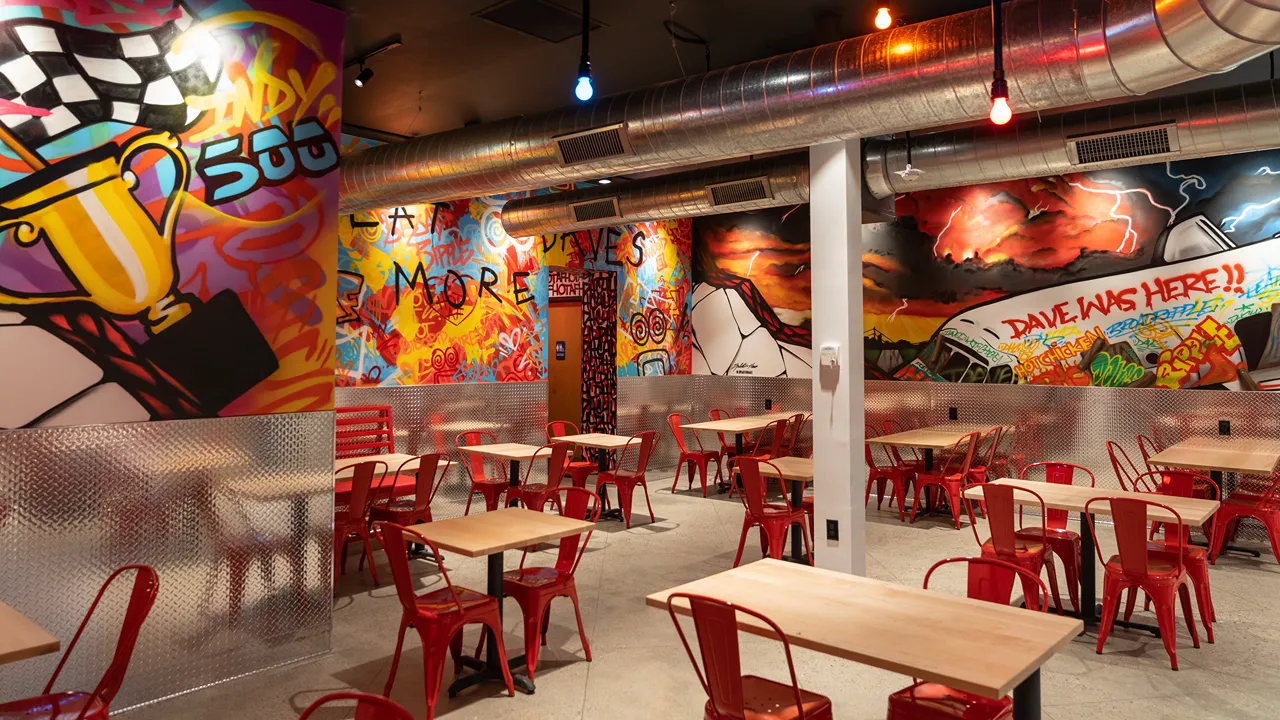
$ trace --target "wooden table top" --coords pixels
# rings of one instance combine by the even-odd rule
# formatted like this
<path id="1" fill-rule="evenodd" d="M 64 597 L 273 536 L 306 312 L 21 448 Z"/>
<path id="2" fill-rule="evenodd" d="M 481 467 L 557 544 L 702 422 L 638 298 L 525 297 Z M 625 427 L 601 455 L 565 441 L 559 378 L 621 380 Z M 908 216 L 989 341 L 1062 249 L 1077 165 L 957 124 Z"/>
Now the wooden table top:
<path id="1" fill-rule="evenodd" d="M 1270 475 L 1280 460 L 1280 441 L 1264 438 L 1250 438 L 1231 436 L 1195 436 L 1177 443 L 1155 454 L 1150 460 L 1151 464 L 1213 471 L 1238 472 L 1249 474 Z"/>
<path id="2" fill-rule="evenodd" d="M 0 665 L 56 652 L 61 648 L 58 640 L 18 611 L 0 601 Z"/>
<path id="3" fill-rule="evenodd" d="M 595 525 L 583 520 L 563 517 L 559 515 L 532 511 L 524 508 L 512 507 L 489 512 L 415 525 L 411 527 L 442 549 L 468 557 L 479 557 L 584 533 Z"/>
<path id="4" fill-rule="evenodd" d="M 953 423 L 903 431 L 866 439 L 866 443 L 928 449 L 944 449 L 952 447 L 965 435 L 974 432 L 985 433 L 994 425 L 986 425 Z"/>
<path id="5" fill-rule="evenodd" d="M 955 596 L 787 562 L 766 559 L 647 596 L 647 605 L 665 610 L 667 597 L 675 591 L 711 596 L 760 612 L 775 621 L 794 645 L 996 699 L 1006 695 L 1084 629 L 1080 620 Z M 739 613 L 738 628 L 757 635 L 772 636 L 764 623 Z M 676 611 L 688 616 L 687 603 L 677 602 Z"/>
<path id="6" fill-rule="evenodd" d="M 570 435 L 553 438 L 553 441 L 561 441 L 570 442 L 580 446 L 608 450 L 614 450 L 623 448 L 632 439 L 628 436 L 599 433 L 585 433 L 587 434 Z M 635 445 L 638 449 L 639 440 Z"/>
<path id="7" fill-rule="evenodd" d="M 484 444 L 472 446 L 461 446 L 457 449 L 462 452 L 503 459 L 521 461 L 530 460 L 540 448 L 536 446 L 519 443 L 497 443 L 493 444 Z M 542 457 L 549 457 L 549 452 L 545 452 Z"/>
<path id="8" fill-rule="evenodd" d="M 769 477 L 780 477 L 781 479 L 801 482 L 812 480 L 814 475 L 813 459 L 804 457 L 779 457 L 760 463 L 759 467 L 762 475 Z M 777 467 L 776 472 L 770 464 Z"/>
<path id="9" fill-rule="evenodd" d="M 367 461 L 380 461 L 386 463 L 388 467 L 388 472 L 415 472 L 418 468 L 418 456 L 404 453 L 387 453 L 387 454 L 363 456 L 348 458 L 336 459 L 334 463 L 335 478 L 339 479 L 352 477 L 354 473 L 354 466 Z M 441 471 L 445 470 L 454 463 L 446 457 L 436 468 Z"/>
<path id="10" fill-rule="evenodd" d="M 1221 505 L 1215 500 L 1179 497 L 1125 491 L 1117 489 L 1050 483 L 1007 478 L 1003 478 L 993 482 L 1028 489 L 1040 494 L 1047 508 L 1083 513 L 1086 501 L 1098 497 L 1143 499 L 1168 505 L 1182 517 L 1183 523 L 1189 526 L 1200 526 L 1207 522 Z M 1158 508 L 1148 508 L 1149 519 L 1153 521 L 1176 522 L 1175 518 L 1165 510 Z M 1014 503 L 1029 506 L 1038 506 L 1039 502 L 1029 494 L 1014 492 Z M 1109 504 L 1099 503 L 1090 507 L 1095 515 L 1109 515 Z M 964 494 L 972 499 L 981 498 L 980 488 L 972 486 L 963 490 Z"/>
<path id="11" fill-rule="evenodd" d="M 737 417 L 715 421 L 707 421 L 682 425 L 682 429 L 711 432 L 718 432 L 739 434 L 764 429 L 777 420 L 788 418 L 798 413 L 792 412 L 777 412 L 757 416 Z"/>

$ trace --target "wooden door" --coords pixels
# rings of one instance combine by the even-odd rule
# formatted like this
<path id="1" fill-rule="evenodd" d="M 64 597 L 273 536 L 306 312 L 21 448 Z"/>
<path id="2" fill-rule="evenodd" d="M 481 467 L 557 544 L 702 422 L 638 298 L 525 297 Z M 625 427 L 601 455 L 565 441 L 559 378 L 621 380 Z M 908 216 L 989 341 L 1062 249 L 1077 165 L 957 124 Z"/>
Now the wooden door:
<path id="1" fill-rule="evenodd" d="M 583 352 L 582 305 L 578 301 L 554 302 L 549 303 L 549 325 L 548 420 L 565 420 L 581 426 L 582 398 L 582 356 Z"/>

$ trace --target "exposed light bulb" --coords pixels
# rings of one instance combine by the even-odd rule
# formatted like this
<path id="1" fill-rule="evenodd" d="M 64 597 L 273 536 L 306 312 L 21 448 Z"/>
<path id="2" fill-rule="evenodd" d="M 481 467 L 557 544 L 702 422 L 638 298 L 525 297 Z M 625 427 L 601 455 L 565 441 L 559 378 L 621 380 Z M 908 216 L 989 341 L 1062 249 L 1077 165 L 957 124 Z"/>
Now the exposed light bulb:
<path id="1" fill-rule="evenodd" d="M 993 97 L 989 118 L 995 125 L 1006 125 L 1011 119 L 1013 114 L 1010 106 L 1006 98 L 1002 97 Z"/>
<path id="2" fill-rule="evenodd" d="M 881 30 L 888 29 L 892 24 L 893 20 L 888 7 L 879 7 L 874 20 L 875 27 Z"/>
<path id="3" fill-rule="evenodd" d="M 598 180 L 598 184 L 604 185 L 611 184 L 612 180 L 608 178 L 602 178 Z"/>
<path id="4" fill-rule="evenodd" d="M 574 92 L 578 100 L 583 101 L 590 100 L 593 96 L 594 92 L 592 82 L 589 76 L 578 77 Z"/>

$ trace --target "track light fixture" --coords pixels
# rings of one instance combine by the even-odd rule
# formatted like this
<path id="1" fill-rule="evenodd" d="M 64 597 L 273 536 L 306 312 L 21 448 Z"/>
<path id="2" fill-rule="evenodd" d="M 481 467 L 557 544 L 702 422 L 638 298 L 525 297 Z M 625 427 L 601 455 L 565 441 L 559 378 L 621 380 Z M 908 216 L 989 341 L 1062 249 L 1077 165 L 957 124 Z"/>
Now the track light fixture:
<path id="1" fill-rule="evenodd" d="M 1003 24 L 1002 11 L 1000 5 L 1001 0 L 992 0 L 992 22 L 994 59 L 993 78 L 991 89 L 991 97 L 992 103 L 989 117 L 992 123 L 999 125 L 1007 124 L 1011 120 L 1013 113 L 1008 101 L 1008 86 L 1003 73 L 1002 49 L 1003 41 Z"/>
<path id="2" fill-rule="evenodd" d="M 590 0 L 583 0 L 582 19 L 583 24 L 582 31 L 582 51 L 574 91 L 575 97 L 580 101 L 584 102 L 590 100 L 594 94 L 594 90 L 590 67 L 589 50 L 590 12 Z"/>
<path id="3" fill-rule="evenodd" d="M 370 82 L 374 75 L 374 70 L 366 65 L 370 59 L 385 52 L 401 46 L 400 36 L 396 35 L 385 43 L 366 53 L 344 63 L 344 69 L 359 66 L 360 70 L 353 81 L 356 87 L 363 88 Z"/>

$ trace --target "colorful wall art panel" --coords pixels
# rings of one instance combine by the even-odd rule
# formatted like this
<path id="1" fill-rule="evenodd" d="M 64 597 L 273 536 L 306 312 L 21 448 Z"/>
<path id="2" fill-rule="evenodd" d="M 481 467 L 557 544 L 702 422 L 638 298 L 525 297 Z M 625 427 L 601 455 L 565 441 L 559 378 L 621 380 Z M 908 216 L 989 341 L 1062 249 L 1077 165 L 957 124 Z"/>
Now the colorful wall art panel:
<path id="1" fill-rule="evenodd" d="M 0 4 L 0 368 L 0 428 L 171 419 L 328 409 L 333 406 L 333 338 L 342 13 L 304 0 L 150 0 L 146 2 L 25 0 Z"/>
<path id="2" fill-rule="evenodd" d="M 695 374 L 762 376 L 811 378 L 810 224 L 807 205 L 754 212 L 696 218 L 693 222 L 694 242 L 694 286 L 692 300 L 693 370 Z"/>
<path id="3" fill-rule="evenodd" d="M 864 227 L 864 281 L 867 377 L 905 380 L 1161 388 L 1280 389 L 1280 238 L 1280 152 L 1264 152 L 908 194 L 898 198 L 896 222 Z"/>

